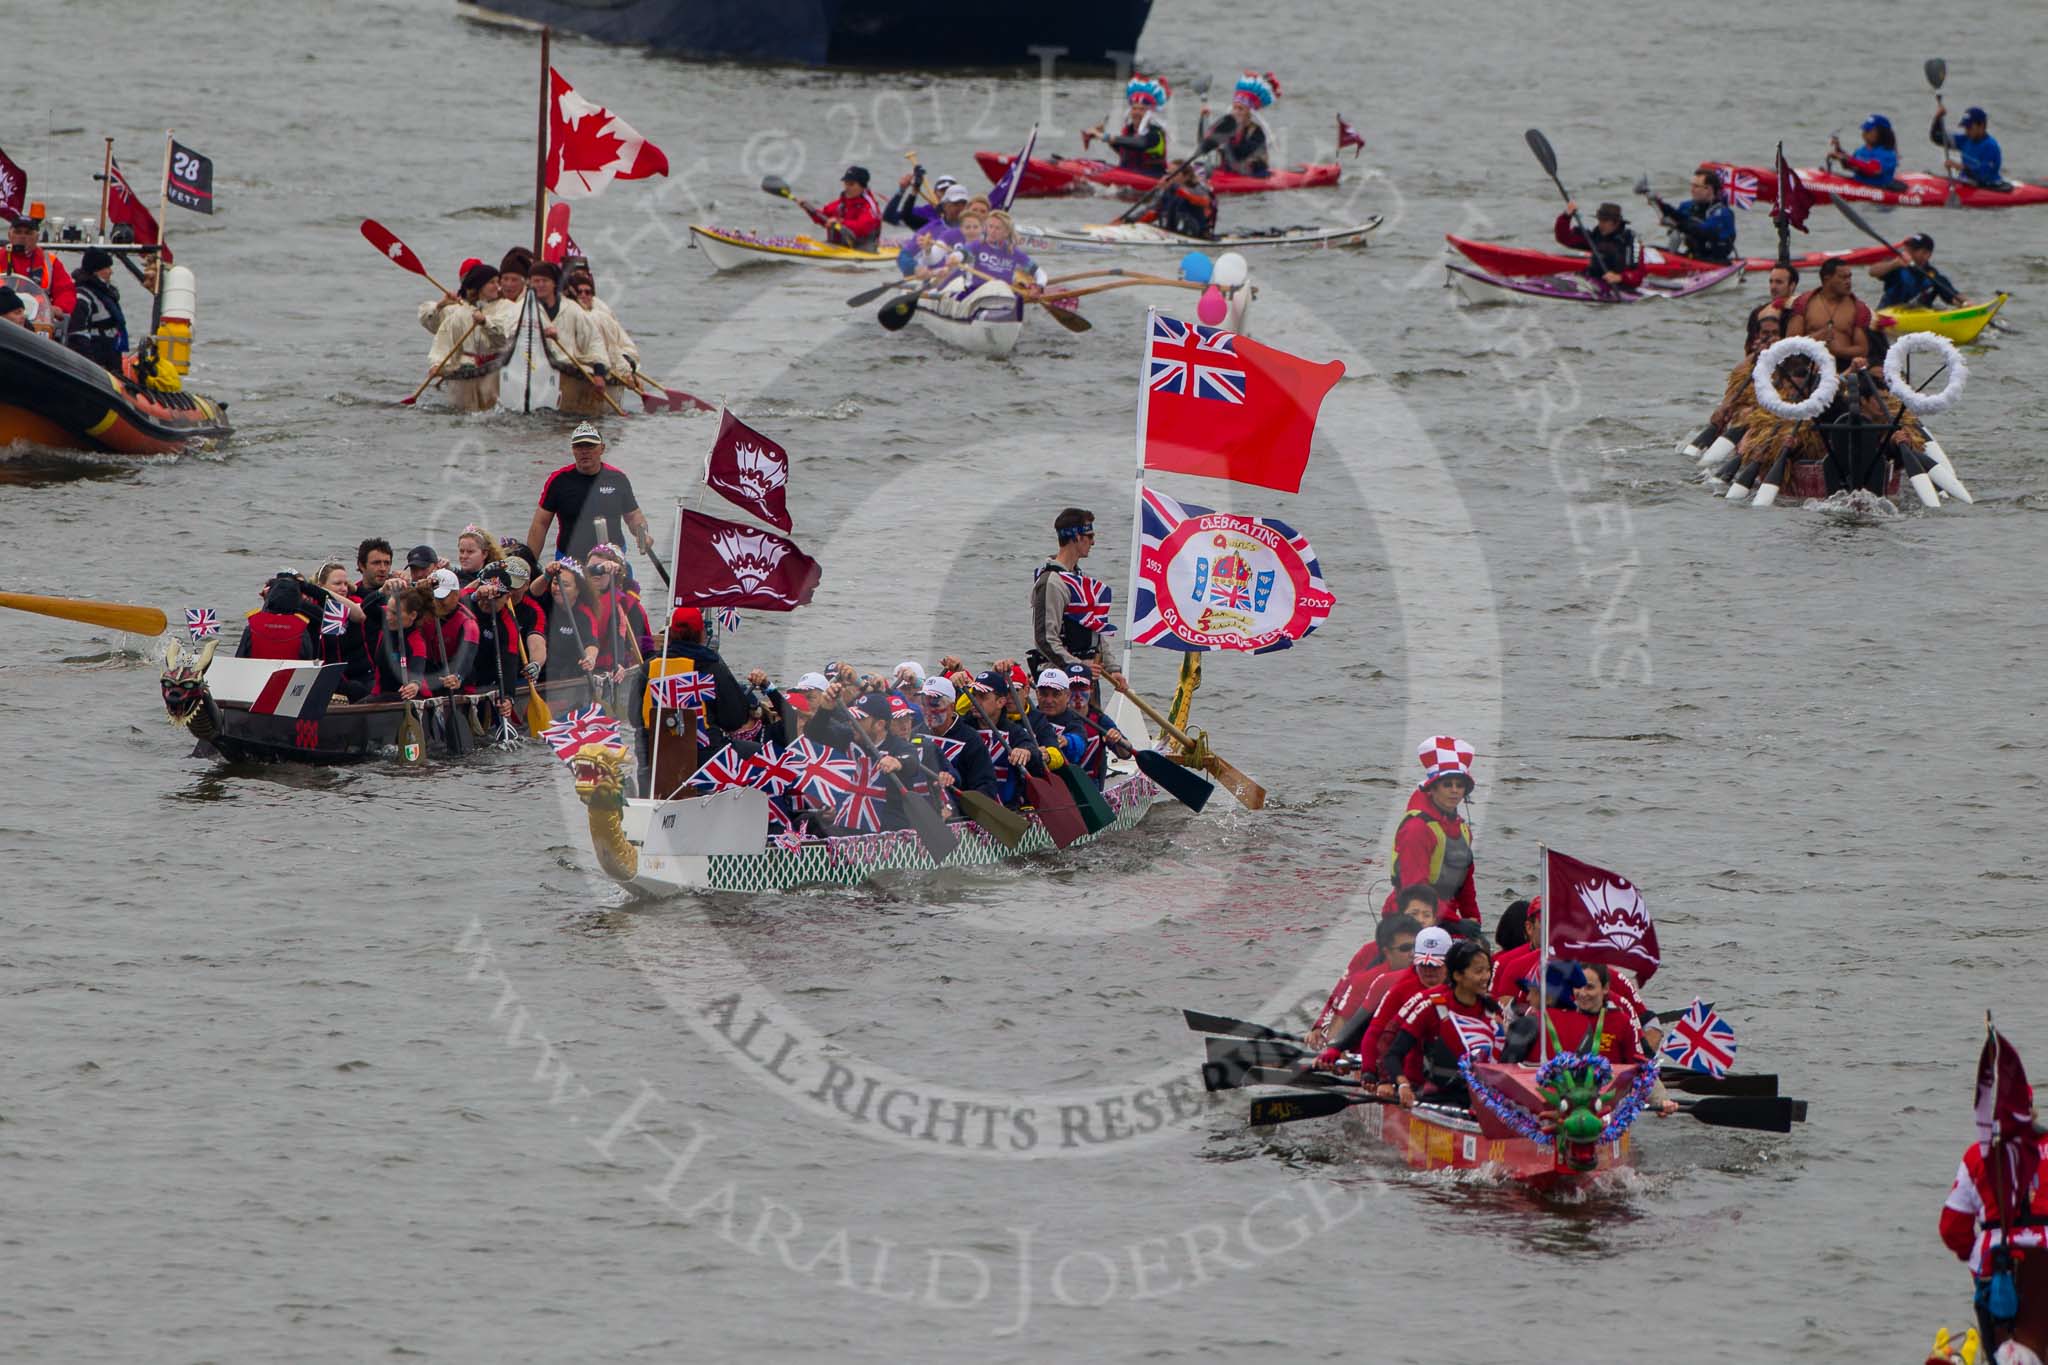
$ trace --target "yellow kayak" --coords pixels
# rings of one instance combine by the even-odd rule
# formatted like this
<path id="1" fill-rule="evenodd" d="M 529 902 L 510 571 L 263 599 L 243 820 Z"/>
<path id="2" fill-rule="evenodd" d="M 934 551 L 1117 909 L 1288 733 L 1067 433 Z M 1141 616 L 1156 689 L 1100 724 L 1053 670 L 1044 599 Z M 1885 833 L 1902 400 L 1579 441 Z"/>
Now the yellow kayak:
<path id="1" fill-rule="evenodd" d="M 895 264 L 900 243 L 886 243 L 874 251 L 831 244 L 808 236 L 774 236 L 745 230 L 701 225 L 690 225 L 694 243 L 717 270 L 733 270 L 756 264 L 781 263 L 815 264 L 842 267 L 866 267 Z"/>
<path id="2" fill-rule="evenodd" d="M 1878 328 L 1900 335 L 1912 332 L 1933 332 L 1960 344 L 1972 342 L 1988 326 L 2010 296 L 2001 292 L 1988 302 L 1954 309 L 1895 308 L 1880 311 L 1875 323 Z"/>

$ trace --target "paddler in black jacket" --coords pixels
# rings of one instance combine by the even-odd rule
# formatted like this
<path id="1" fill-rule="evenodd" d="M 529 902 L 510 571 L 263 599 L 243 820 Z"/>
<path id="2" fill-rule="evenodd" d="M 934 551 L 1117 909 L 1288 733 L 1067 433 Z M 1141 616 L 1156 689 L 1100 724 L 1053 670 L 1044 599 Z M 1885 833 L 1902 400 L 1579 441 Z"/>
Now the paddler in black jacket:
<path id="1" fill-rule="evenodd" d="M 992 757 L 982 737 L 970 722 L 963 718 L 957 690 L 947 678 L 935 676 L 927 680 L 918 696 L 928 731 L 914 742 L 938 748 L 943 754 L 949 743 L 959 744 L 958 752 L 947 756 L 961 788 L 975 791 L 1000 802 L 1002 796 Z"/>
<path id="2" fill-rule="evenodd" d="M 1634 234 L 1626 224 L 1620 204 L 1607 201 L 1599 206 L 1590 241 L 1576 224 L 1577 206 L 1575 201 L 1568 201 L 1564 212 L 1559 215 L 1554 226 L 1554 234 L 1560 245 L 1589 252 L 1589 261 L 1582 274 L 1610 285 L 1630 289 L 1639 288 L 1648 271 L 1641 261 Z"/>
<path id="3" fill-rule="evenodd" d="M 76 277 L 77 306 L 71 313 L 64 345 L 116 374 L 121 373 L 128 339 L 118 288 L 112 283 L 113 256 L 96 246 L 84 251 Z"/>

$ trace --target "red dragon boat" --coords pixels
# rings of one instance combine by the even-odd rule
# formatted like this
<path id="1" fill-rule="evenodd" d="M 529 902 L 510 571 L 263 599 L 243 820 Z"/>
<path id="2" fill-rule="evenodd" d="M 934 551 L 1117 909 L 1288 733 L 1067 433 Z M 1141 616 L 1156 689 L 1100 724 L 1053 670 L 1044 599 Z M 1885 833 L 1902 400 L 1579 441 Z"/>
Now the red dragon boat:
<path id="1" fill-rule="evenodd" d="M 1162 177 L 1126 169 L 1099 159 L 1033 157 L 1028 161 L 1017 192 L 1020 197 L 1047 197 L 1074 193 L 1092 185 L 1125 190 L 1144 191 L 1154 188 Z M 1332 162 L 1274 170 L 1268 177 L 1253 177 L 1217 170 L 1210 175 L 1210 185 L 1218 194 L 1249 194 L 1337 185 L 1341 172 L 1339 164 Z M 1015 160 L 1015 155 L 984 151 L 975 153 L 975 159 L 992 183 L 1000 181 Z"/>

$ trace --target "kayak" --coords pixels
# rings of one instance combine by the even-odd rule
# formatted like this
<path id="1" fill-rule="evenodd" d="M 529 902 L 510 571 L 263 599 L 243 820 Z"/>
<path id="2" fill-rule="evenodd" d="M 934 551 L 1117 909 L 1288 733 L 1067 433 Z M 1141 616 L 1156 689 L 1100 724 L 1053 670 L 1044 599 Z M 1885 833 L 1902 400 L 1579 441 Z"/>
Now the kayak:
<path id="1" fill-rule="evenodd" d="M 1024 326 L 1023 303 L 1013 289 L 997 281 L 981 281 L 963 273 L 934 291 L 918 297 L 915 319 L 923 328 L 948 344 L 974 354 L 1000 359 L 1012 353 Z"/>
<path id="2" fill-rule="evenodd" d="M 1575 273 L 1586 267 L 1587 255 L 1476 241 L 1447 233 L 1446 241 L 1481 270 L 1494 275 L 1520 277 Z M 1647 246 L 1641 254 L 1651 276 L 1667 277 L 1710 272 L 1729 262 L 1710 262 Z M 1801 271 L 1816 270 L 1826 259 L 1839 258 L 1853 265 L 1866 265 L 1890 258 L 1894 249 L 1876 243 L 1846 250 L 1809 252 L 1792 257 L 1792 264 Z M 1765 272 L 1777 266 L 1776 257 L 1745 257 L 1738 260 L 1747 272 Z"/>
<path id="3" fill-rule="evenodd" d="M 1078 228 L 1017 226 L 1018 237 L 1036 242 L 1171 248 L 1184 251 L 1190 249 L 1241 249 L 1251 247 L 1340 247 L 1366 244 L 1366 239 L 1383 221 L 1376 214 L 1361 224 L 1335 228 L 1281 228 L 1240 232 L 1204 239 L 1173 233 L 1153 224 L 1127 223 L 1092 225 Z"/>
<path id="4" fill-rule="evenodd" d="M 692 246 L 701 249 L 716 270 L 727 271 L 761 264 L 790 263 L 849 268 L 895 265 L 901 243 L 883 243 L 874 251 L 830 244 L 808 236 L 773 236 L 746 230 L 691 224 Z"/>
<path id="5" fill-rule="evenodd" d="M 1819 203 L 1835 198 L 1901 207 L 1993 209 L 2048 204 L 2048 185 L 2013 182 L 2009 190 L 1988 189 L 1938 174 L 1919 172 L 1898 174 L 1895 188 L 1867 185 L 1849 177 L 1814 168 L 1799 168 L 1794 172 Z M 1756 202 L 1768 206 L 1776 197 L 1776 176 L 1770 166 L 1741 166 L 1708 162 L 1701 166 L 1733 173 L 1739 178 L 1754 177 Z"/>
<path id="6" fill-rule="evenodd" d="M 1672 283 L 1648 282 L 1640 290 L 1601 285 L 1582 275 L 1502 276 L 1453 263 L 1446 265 L 1448 285 L 1469 303 L 1492 303 L 1532 298 L 1595 304 L 1628 304 L 1688 297 L 1734 282 L 1745 272 L 1742 263 L 1725 264 L 1708 271 L 1689 274 Z"/>
<path id="7" fill-rule="evenodd" d="M 2001 292 L 1990 301 L 1953 309 L 1895 308 L 1881 311 L 1874 320 L 1875 327 L 1899 334 L 1915 332 L 1933 332 L 1960 344 L 1971 343 L 1990 324 L 2010 296 Z"/>
<path id="8" fill-rule="evenodd" d="M 1018 191 L 1019 197 L 1044 197 L 1072 193 L 1092 184 L 1141 191 L 1155 188 L 1162 177 L 1144 172 L 1128 170 L 1099 159 L 1033 157 L 1028 161 Z M 1210 174 L 1210 186 L 1217 194 L 1246 194 L 1337 185 L 1341 167 L 1334 163 L 1299 165 L 1261 177 L 1215 171 Z M 975 153 L 975 159 L 992 183 L 1000 181 L 1014 162 L 1015 155 L 984 151 Z"/>

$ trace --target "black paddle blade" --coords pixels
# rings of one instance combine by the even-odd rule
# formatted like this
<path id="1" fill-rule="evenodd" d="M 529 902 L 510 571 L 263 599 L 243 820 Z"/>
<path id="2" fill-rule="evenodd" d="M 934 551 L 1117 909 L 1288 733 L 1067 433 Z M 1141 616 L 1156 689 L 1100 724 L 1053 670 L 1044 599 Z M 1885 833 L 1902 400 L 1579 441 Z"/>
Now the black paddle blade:
<path id="1" fill-rule="evenodd" d="M 1945 81 L 1947 67 L 1945 60 L 1940 58 L 1931 58 L 1926 60 L 1923 70 L 1930 86 L 1937 91 L 1941 89 Z"/>
<path id="2" fill-rule="evenodd" d="M 1188 1028 L 1193 1031 L 1253 1038 L 1263 1038 L 1299 1042 L 1299 1036 L 1279 1031 L 1245 1020 L 1184 1008 L 1182 1012 Z"/>
<path id="3" fill-rule="evenodd" d="M 1267 1126 L 1323 1117 L 1343 1112 L 1357 1101 L 1350 1095 L 1326 1092 L 1263 1098 L 1252 1101 L 1249 1111 L 1249 1121 L 1252 1126 Z"/>
<path id="4" fill-rule="evenodd" d="M 1783 1133 L 1791 1132 L 1795 1101 L 1787 1097 L 1723 1097 L 1683 1102 L 1681 1111 L 1708 1125 Z"/>
<path id="5" fill-rule="evenodd" d="M 1857 228 L 1880 243 L 1890 246 L 1889 241 L 1880 233 L 1852 207 L 1839 197 L 1835 197 L 1830 202 Z"/>
<path id="6" fill-rule="evenodd" d="M 926 798 L 907 790 L 902 782 L 893 773 L 888 775 L 889 785 L 897 797 L 908 821 L 935 864 L 942 864 L 958 846 L 959 838 L 949 827 L 943 815 Z"/>
<path id="7" fill-rule="evenodd" d="M 847 307 L 861 307 L 893 291 L 905 287 L 900 279 L 861 292 L 847 299 Z"/>
<path id="8" fill-rule="evenodd" d="M 773 175 L 766 175 L 761 182 L 761 189 L 770 194 L 789 198 L 791 194 L 790 188 L 781 177 Z"/>
<path id="9" fill-rule="evenodd" d="M 877 314 L 877 319 L 883 328 L 892 332 L 901 330 L 909 323 L 916 310 L 917 294 L 908 294 L 884 304 Z"/>
<path id="10" fill-rule="evenodd" d="M 1214 790 L 1214 784 L 1196 772 L 1177 763 L 1164 754 L 1154 750 L 1139 749 L 1135 753 L 1135 762 L 1140 771 L 1170 796 L 1193 811 L 1201 812 Z"/>
<path id="11" fill-rule="evenodd" d="M 1667 1088 L 1685 1093 L 1708 1096 L 1751 1097 L 1775 1097 L 1778 1092 L 1778 1077 L 1774 1074 L 1732 1074 L 1719 1077 L 1680 1068 L 1664 1068 L 1661 1074 Z"/>
<path id="12" fill-rule="evenodd" d="M 1290 1066 L 1311 1060 L 1311 1055 L 1296 1045 L 1278 1039 L 1244 1039 L 1228 1037 L 1209 1037 L 1205 1042 L 1207 1060 L 1234 1062 L 1243 1066 Z"/>
<path id="13" fill-rule="evenodd" d="M 1555 152 L 1546 136 L 1539 129 L 1531 128 L 1525 131 L 1525 140 L 1546 173 L 1555 177 L 1557 169 L 1557 161 Z"/>

